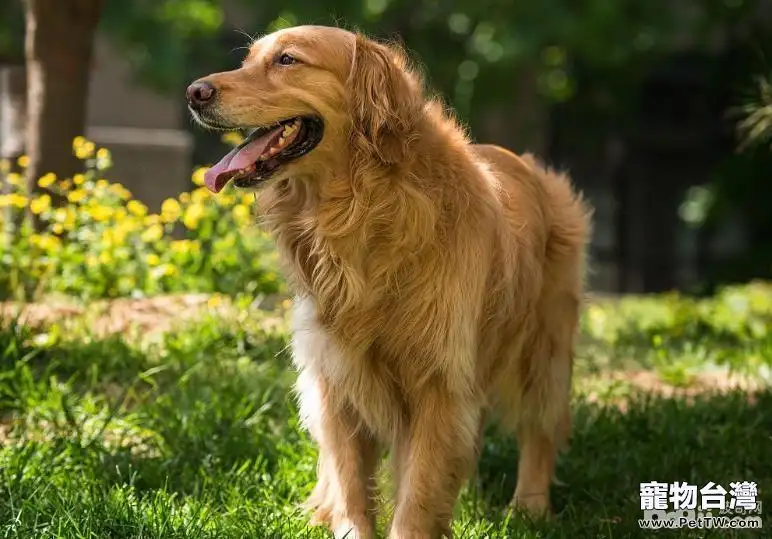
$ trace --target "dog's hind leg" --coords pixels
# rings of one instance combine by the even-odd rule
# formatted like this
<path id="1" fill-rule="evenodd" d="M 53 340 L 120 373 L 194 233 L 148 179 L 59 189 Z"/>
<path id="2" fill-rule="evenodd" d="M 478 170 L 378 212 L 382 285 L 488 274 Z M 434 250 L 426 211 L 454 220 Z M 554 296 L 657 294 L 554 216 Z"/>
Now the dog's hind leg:
<path id="1" fill-rule="evenodd" d="M 540 330 L 527 358 L 523 358 L 516 428 L 520 452 L 517 485 L 511 506 L 522 509 L 534 516 L 550 514 L 550 486 L 553 476 L 557 453 L 569 436 L 571 422 L 570 403 L 573 343 L 578 317 L 578 300 L 568 294 L 552 299 L 551 309 L 544 310 Z"/>

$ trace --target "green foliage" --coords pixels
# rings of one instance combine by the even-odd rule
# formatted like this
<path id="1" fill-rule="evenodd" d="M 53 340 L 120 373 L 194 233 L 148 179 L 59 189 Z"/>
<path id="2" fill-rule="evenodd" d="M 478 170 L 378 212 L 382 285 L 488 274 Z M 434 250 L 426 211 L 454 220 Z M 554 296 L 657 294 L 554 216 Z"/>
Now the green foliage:
<path id="1" fill-rule="evenodd" d="M 21 63 L 23 59 L 23 36 L 24 22 L 21 2 L 12 0 L 0 3 L 0 64 L 5 62 L 16 63 Z"/>
<path id="2" fill-rule="evenodd" d="M 738 125 L 743 141 L 745 147 L 770 142 L 772 147 L 772 78 L 759 78 L 758 83 L 758 94 L 757 99 L 744 107 L 743 111 L 745 115 L 744 119 Z"/>
<path id="3" fill-rule="evenodd" d="M 141 79 L 158 89 L 171 90 L 180 86 L 186 74 L 185 66 L 195 44 L 204 41 L 212 42 L 223 21 L 223 13 L 219 0 L 132 0 L 123 2 L 107 2 L 101 24 L 101 30 L 124 50 Z M 199 54 L 207 49 L 196 50 Z"/>
<path id="4" fill-rule="evenodd" d="M 711 298 L 699 299 L 673 294 L 656 297 L 626 297 L 618 300 L 600 301 L 590 305 L 582 322 L 587 353 L 594 358 L 596 369 L 633 364 L 670 372 L 680 371 L 687 375 L 691 371 L 703 370 L 707 368 L 720 370 L 727 369 L 748 373 L 756 373 L 772 367 L 772 286 L 764 283 L 754 283 L 749 285 L 727 287 Z"/>

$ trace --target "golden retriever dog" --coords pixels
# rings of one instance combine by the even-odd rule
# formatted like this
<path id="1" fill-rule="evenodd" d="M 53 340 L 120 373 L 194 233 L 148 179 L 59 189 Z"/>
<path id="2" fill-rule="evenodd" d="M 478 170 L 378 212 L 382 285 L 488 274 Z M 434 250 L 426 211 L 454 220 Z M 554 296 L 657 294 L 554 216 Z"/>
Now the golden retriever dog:
<path id="1" fill-rule="evenodd" d="M 329 525 L 336 537 L 371 538 L 375 536 L 375 473 L 383 449 L 390 450 L 396 498 L 388 532 L 391 539 L 450 537 L 452 513 L 462 485 L 475 469 L 485 417 L 494 417 L 518 438 L 520 453 L 513 505 L 535 514 L 550 513 L 549 490 L 557 452 L 569 434 L 572 349 L 581 304 L 590 212 L 565 176 L 549 170 L 529 156 L 519 157 L 500 147 L 472 144 L 464 131 L 440 102 L 428 96 L 421 77 L 400 49 L 339 28 L 302 26 L 271 33 L 253 43 L 241 68 L 200 78 L 187 89 L 190 111 L 202 125 L 215 129 L 251 128 L 246 140 L 206 172 L 206 185 L 216 193 L 231 180 L 237 187 L 257 190 L 262 220 L 274 236 L 295 294 L 292 346 L 302 418 L 319 447 L 318 481 L 308 503 L 314 522 Z"/>

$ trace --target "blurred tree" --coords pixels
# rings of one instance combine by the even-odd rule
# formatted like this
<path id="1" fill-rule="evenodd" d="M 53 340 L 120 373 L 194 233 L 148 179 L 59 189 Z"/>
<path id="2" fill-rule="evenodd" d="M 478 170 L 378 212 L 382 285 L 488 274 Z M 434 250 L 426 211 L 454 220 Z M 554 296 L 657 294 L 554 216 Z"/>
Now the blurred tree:
<path id="1" fill-rule="evenodd" d="M 0 64 L 19 64 L 23 62 L 24 50 L 24 42 L 23 38 L 24 28 L 24 15 L 21 3 L 17 1 L 7 1 L 0 3 Z"/>
<path id="2" fill-rule="evenodd" d="M 87 93 L 94 35 L 105 0 L 25 0 L 26 26 L 25 52 L 27 71 L 27 106 L 26 151 L 30 161 L 27 170 L 27 183 L 33 191 L 37 178 L 50 171 L 63 176 L 72 175 L 78 170 L 79 164 L 72 151 L 72 140 L 84 132 Z"/>
<path id="3" fill-rule="evenodd" d="M 95 32 L 100 24 L 107 35 L 126 48 L 140 75 L 157 87 L 168 89 L 182 77 L 187 44 L 202 35 L 210 35 L 221 25 L 222 15 L 218 0 L 137 0 L 107 3 L 103 0 L 24 0 L 26 24 L 25 54 L 27 69 L 28 114 L 26 140 L 26 150 L 29 157 L 27 180 L 31 190 L 35 189 L 35 180 L 49 171 L 66 178 L 77 172 L 81 164 L 72 153 L 72 141 L 76 136 L 84 134 L 90 69 Z M 0 13 L 8 14 L 7 24 L 0 25 L 0 55 L 13 59 L 18 49 L 15 38 L 20 33 L 14 24 L 17 10 L 13 2 L 3 4 Z"/>

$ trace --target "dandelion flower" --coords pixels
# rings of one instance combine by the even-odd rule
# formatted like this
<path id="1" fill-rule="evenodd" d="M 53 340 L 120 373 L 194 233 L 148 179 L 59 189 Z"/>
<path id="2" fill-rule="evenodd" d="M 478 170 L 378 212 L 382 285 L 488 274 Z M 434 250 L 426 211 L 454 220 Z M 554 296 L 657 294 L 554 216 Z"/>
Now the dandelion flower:
<path id="1" fill-rule="evenodd" d="M 177 200 L 172 198 L 169 198 L 163 202 L 161 210 L 161 218 L 166 222 L 172 222 L 177 220 L 180 216 L 182 212 L 181 206 Z"/>
<path id="2" fill-rule="evenodd" d="M 49 209 L 51 206 L 51 198 L 48 194 L 44 194 L 34 199 L 30 203 L 30 209 L 32 213 L 38 215 Z"/>
<path id="3" fill-rule="evenodd" d="M 193 204 L 187 208 L 184 215 L 183 220 L 184 225 L 189 229 L 194 230 L 197 228 L 199 223 L 205 212 L 203 205 L 199 204 Z"/>
<path id="4" fill-rule="evenodd" d="M 102 222 L 107 220 L 114 214 L 114 209 L 108 206 L 100 205 L 88 208 L 89 214 L 95 221 Z"/>
<path id="5" fill-rule="evenodd" d="M 48 188 L 56 182 L 56 175 L 53 173 L 48 173 L 44 175 L 37 181 L 37 185 L 42 188 Z"/>
<path id="6" fill-rule="evenodd" d="M 160 240 L 163 236 L 163 228 L 160 224 L 156 224 L 149 227 L 142 233 L 141 238 L 143 241 L 148 243 L 153 242 Z"/>
<path id="7" fill-rule="evenodd" d="M 17 208 L 22 209 L 27 206 L 28 200 L 26 196 L 16 193 L 12 193 L 8 196 L 8 200 L 11 205 Z"/>
<path id="8" fill-rule="evenodd" d="M 139 217 L 143 217 L 147 214 L 148 208 L 142 203 L 136 200 L 132 200 L 127 203 L 126 209 L 127 207 L 128 212 L 135 216 Z"/>
<path id="9" fill-rule="evenodd" d="M 204 186 L 205 182 L 204 178 L 205 174 L 209 167 L 199 167 L 193 172 L 192 176 L 192 180 L 195 185 L 200 186 Z"/>
<path id="10" fill-rule="evenodd" d="M 77 203 L 85 199 L 87 194 L 85 190 L 81 189 L 77 189 L 67 194 L 68 201 L 72 203 Z"/>

